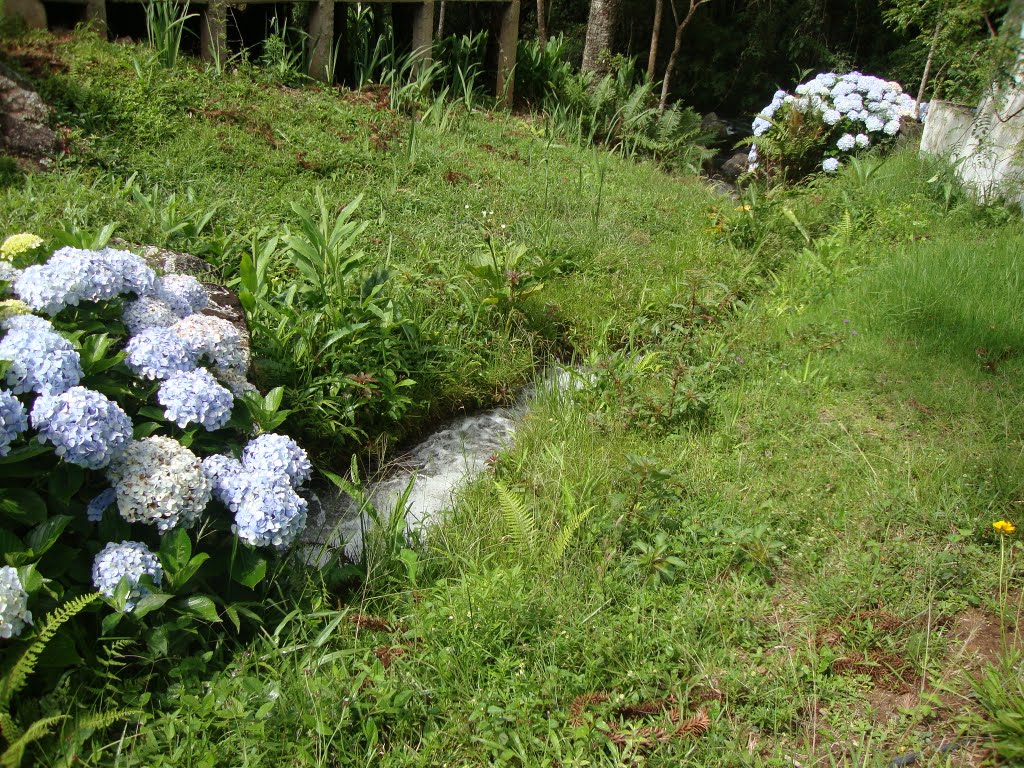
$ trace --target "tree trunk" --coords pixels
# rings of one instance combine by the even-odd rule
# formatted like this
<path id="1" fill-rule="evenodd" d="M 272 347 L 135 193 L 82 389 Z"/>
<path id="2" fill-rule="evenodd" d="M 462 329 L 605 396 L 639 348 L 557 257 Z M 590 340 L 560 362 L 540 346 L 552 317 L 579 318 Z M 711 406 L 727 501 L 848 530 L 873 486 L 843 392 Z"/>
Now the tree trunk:
<path id="1" fill-rule="evenodd" d="M 447 2 L 443 0 L 440 3 L 439 15 L 436 36 L 438 38 L 442 38 L 444 35 L 446 8 Z"/>
<path id="2" fill-rule="evenodd" d="M 538 38 L 543 48 L 548 39 L 548 31 L 546 13 L 546 0 L 537 0 L 537 24 Z"/>
<path id="3" fill-rule="evenodd" d="M 681 48 L 683 33 L 699 7 L 710 0 L 690 0 L 689 9 L 684 19 L 680 22 L 676 13 L 674 3 L 672 7 L 673 13 L 677 25 L 676 29 L 673 48 L 668 62 L 663 80 L 661 95 L 659 103 L 659 111 L 663 112 L 666 108 L 671 84 L 671 80 Z"/>
<path id="4" fill-rule="evenodd" d="M 942 25 L 941 20 L 937 20 L 925 65 L 920 85 L 914 105 L 914 117 L 918 117 L 920 105 L 924 98 L 935 53 Z"/>
<path id="5" fill-rule="evenodd" d="M 610 52 L 614 43 L 614 36 L 622 0 L 591 0 L 586 38 L 581 67 L 582 71 L 595 72 L 600 69 L 603 52 Z"/>
<path id="6" fill-rule="evenodd" d="M 647 75 L 650 80 L 654 79 L 656 72 L 656 65 L 660 32 L 664 7 L 664 0 L 656 0 L 656 5 L 650 44 L 649 55 L 647 70 Z"/>

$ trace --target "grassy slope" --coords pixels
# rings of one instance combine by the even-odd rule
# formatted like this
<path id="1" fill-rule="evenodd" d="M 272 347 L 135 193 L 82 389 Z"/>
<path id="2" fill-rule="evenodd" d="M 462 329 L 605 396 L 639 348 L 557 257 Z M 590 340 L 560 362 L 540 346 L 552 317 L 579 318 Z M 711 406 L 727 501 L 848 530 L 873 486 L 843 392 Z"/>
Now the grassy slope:
<path id="1" fill-rule="evenodd" d="M 571 261 L 572 271 L 545 288 L 597 376 L 579 391 L 541 396 L 495 473 L 504 485 L 524 498 L 538 529 L 531 535 L 488 477 L 467 490 L 412 572 L 385 557 L 377 560 L 361 610 L 387 618 L 388 626 L 333 620 L 333 605 L 260 641 L 208 685 L 189 680 L 152 704 L 156 722 L 126 732 L 118 764 L 163 765 L 743 765 L 840 764 L 844 750 L 867 766 L 958 732 L 957 714 L 972 702 L 964 674 L 1008 648 L 1020 610 L 1020 571 L 1008 578 L 1011 597 L 1000 606 L 1000 549 L 990 524 L 1001 517 L 1022 523 L 1022 314 L 1019 221 L 943 202 L 915 157 L 899 155 L 864 182 L 853 173 L 786 198 L 758 198 L 747 212 L 713 199 L 692 181 L 534 138 L 528 125 L 499 116 L 472 116 L 449 134 L 423 129 L 410 166 L 402 127 L 386 150 L 373 143 L 397 118 L 325 91 L 285 91 L 240 77 L 217 80 L 192 69 L 157 76 L 147 92 L 127 65 L 130 51 L 76 40 L 58 51 L 71 70 L 48 84 L 92 137 L 82 158 L 5 195 L 1 222 L 10 230 L 36 226 L 66 214 L 93 228 L 115 219 L 133 241 L 160 239 L 141 206 L 108 191 L 133 171 L 167 192 L 193 189 L 197 209 L 220 203 L 220 240 L 230 243 L 255 226 L 287 223 L 290 198 L 308 199 L 318 183 L 338 202 L 366 192 L 365 210 L 377 218 L 367 244 L 412 273 L 456 274 L 480 239 L 476 211 L 491 208 L 516 240 Z M 645 748 L 640 728 L 666 719 L 618 710 L 672 695 L 682 710 L 705 708 L 712 720 L 709 733 Z M 482 389 L 524 376 L 529 360 L 500 349 L 478 351 L 491 374 L 451 397 L 487 398 Z M 683 419 L 665 417 L 667 383 L 676 375 L 708 406 Z M 593 509 L 560 561 L 549 552 L 573 510 Z M 595 163 L 608 162 L 599 228 L 590 226 L 598 172 Z M 113 762 L 98 742 L 81 755 L 101 765 Z M 817 241 L 808 251 L 784 206 Z M 595 692 L 611 699 L 576 708 L 577 697 Z M 968 765 L 976 751 L 966 748 L 947 758 Z M 228 263 L 237 252 L 220 246 L 214 256 Z M 933 749 L 920 764 L 947 765 Z M 237 109 L 240 118 L 199 112 Z"/>

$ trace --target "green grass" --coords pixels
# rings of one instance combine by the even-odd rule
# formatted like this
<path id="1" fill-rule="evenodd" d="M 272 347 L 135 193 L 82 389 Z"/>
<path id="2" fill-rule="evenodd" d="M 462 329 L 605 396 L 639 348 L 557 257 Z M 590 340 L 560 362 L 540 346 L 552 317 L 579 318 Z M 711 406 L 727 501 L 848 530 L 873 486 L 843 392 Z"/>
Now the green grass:
<path id="1" fill-rule="evenodd" d="M 69 69 L 44 84 L 80 137 L 57 171 L 5 189 L 0 223 L 8 230 L 38 228 L 60 218 L 90 229 L 115 220 L 130 241 L 160 241 L 164 234 L 135 198 L 118 193 L 129 177 L 178 197 L 187 213 L 218 206 L 213 230 L 169 242 L 207 254 L 230 277 L 254 230 L 295 226 L 289 205 L 321 188 L 336 206 L 362 193 L 370 224 L 361 247 L 392 264 L 443 352 L 415 418 L 508 397 L 551 349 L 552 332 L 533 324 L 546 314 L 584 372 L 580 388 L 540 395 L 492 473 L 465 489 L 444 524 L 403 559 L 379 555 L 357 594 L 309 579 L 302 610 L 234 652 L 225 669 L 205 658 L 181 661 L 171 679 L 121 675 L 103 696 L 148 710 L 146 722 L 87 740 L 77 753 L 84 765 L 676 766 L 887 765 L 894 756 L 923 749 L 918 765 L 977 765 L 980 703 L 969 678 L 986 662 L 1009 657 L 1021 618 L 1020 536 L 1007 542 L 1002 585 L 996 519 L 1024 524 L 1024 373 L 1019 216 L 950 199 L 928 181 L 936 170 L 910 152 L 897 153 L 866 180 L 851 171 L 789 192 L 748 193 L 741 203 L 711 196 L 698 181 L 545 139 L 531 124 L 496 113 L 464 115 L 449 133 L 417 125 L 414 153 L 407 148 L 408 118 L 377 110 L 364 97 L 321 89 L 283 90 L 248 72 L 220 79 L 189 66 L 155 74 L 147 86 L 127 65 L 133 49 L 79 37 L 56 47 Z M 481 210 L 495 210 L 492 236 L 521 243 L 561 266 L 513 324 L 494 316 L 471 325 L 474 307 L 457 296 L 472 255 L 482 244 Z M 674 729 L 669 711 L 641 714 L 635 707 L 652 701 L 685 717 L 703 709 L 711 720 L 706 734 L 652 741 L 650 726 Z M 590 510 L 559 558 L 551 554 L 572 519 Z M 1012 694 L 979 700 L 991 710 L 1019 711 Z M 967 739 L 947 756 L 936 749 L 944 738 Z M 605 174 L 598 222 L 595 179 Z M 578 697 L 601 693 L 609 699 L 582 706 Z M 964 630 L 983 616 L 981 639 Z"/>

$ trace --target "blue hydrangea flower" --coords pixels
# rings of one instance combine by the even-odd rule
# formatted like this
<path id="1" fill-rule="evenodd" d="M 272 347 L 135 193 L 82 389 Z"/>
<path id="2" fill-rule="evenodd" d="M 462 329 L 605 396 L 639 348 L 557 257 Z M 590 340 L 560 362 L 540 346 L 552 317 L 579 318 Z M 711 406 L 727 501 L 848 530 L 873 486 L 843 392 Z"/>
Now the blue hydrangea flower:
<path id="1" fill-rule="evenodd" d="M 839 167 L 840 163 L 837 158 L 827 158 L 823 161 L 822 166 L 823 170 L 827 173 L 834 173 Z"/>
<path id="2" fill-rule="evenodd" d="M 8 639 L 20 635 L 26 626 L 32 624 L 32 613 L 27 609 L 28 595 L 20 580 L 17 569 L 10 566 L 0 567 L 0 639 Z"/>
<path id="3" fill-rule="evenodd" d="M 180 372 L 171 376 L 160 385 L 156 399 L 165 409 L 165 416 L 183 429 L 190 423 L 199 423 L 209 432 L 225 426 L 230 419 L 233 402 L 232 393 L 219 384 L 206 368 L 199 368 L 193 371 Z"/>
<path id="4" fill-rule="evenodd" d="M 10 390 L 0 388 L 0 457 L 8 455 L 11 443 L 23 432 L 28 428 L 27 412 L 24 406 Z"/>
<path id="5" fill-rule="evenodd" d="M 133 293 L 140 296 L 150 293 L 155 289 L 156 273 L 146 262 L 142 257 L 128 251 L 105 248 L 99 254 L 120 276 L 122 283 L 122 293 Z"/>
<path id="6" fill-rule="evenodd" d="M 0 259 L 0 282 L 4 282 L 11 283 L 18 279 L 23 271 L 17 268 L 10 262 L 4 259 Z M 2 292 L 6 292 L 5 288 Z"/>
<path id="7" fill-rule="evenodd" d="M 284 435 L 272 434 L 263 434 L 248 443 L 243 452 L 242 462 L 247 471 L 262 472 L 272 475 L 285 475 L 293 486 L 299 486 L 310 478 L 312 466 L 306 453 L 293 439 Z"/>
<path id="8" fill-rule="evenodd" d="M 108 249 L 98 252 L 67 247 L 59 250 L 44 264 L 27 267 L 14 283 L 15 294 L 34 309 L 54 316 L 68 306 L 77 306 L 80 302 L 108 300 L 126 292 L 143 293 L 152 288 L 156 275 L 140 258 L 127 252 Z"/>
<path id="9" fill-rule="evenodd" d="M 169 305 L 179 317 L 183 318 L 201 311 L 208 305 L 209 299 L 207 291 L 194 276 L 180 274 L 168 274 L 157 279 L 154 291 L 154 296 Z"/>
<path id="10" fill-rule="evenodd" d="M 100 522 L 104 513 L 116 500 L 116 491 L 112 488 L 107 488 L 92 499 L 88 504 L 86 508 L 86 518 L 91 522 Z"/>
<path id="11" fill-rule="evenodd" d="M 158 327 L 170 327 L 179 320 L 178 316 L 168 304 L 152 296 L 144 296 L 124 304 L 122 312 L 122 321 L 125 325 L 130 335 L 136 335 L 149 328 Z"/>
<path id="12" fill-rule="evenodd" d="M 245 475 L 246 471 L 240 461 L 232 457 L 221 454 L 214 454 L 204 459 L 202 463 L 203 472 L 211 484 L 213 496 L 230 509 L 230 502 L 233 497 L 232 486 L 232 479 Z"/>
<path id="13" fill-rule="evenodd" d="M 57 396 L 40 396 L 33 406 L 31 413 L 32 426 L 38 431 L 38 441 L 53 444 L 57 455 L 70 463 L 89 469 L 101 469 L 122 454 L 132 438 L 132 422 L 120 406 L 100 393 L 80 386 L 76 386 Z"/>
<path id="14" fill-rule="evenodd" d="M 164 573 L 157 556 L 140 542 L 123 541 L 119 544 L 112 542 L 107 544 L 97 555 L 94 561 L 92 571 L 92 582 L 97 591 L 109 598 L 113 598 L 122 579 L 126 579 L 130 587 L 124 607 L 124 612 L 131 612 L 142 598 L 151 593 L 150 589 L 140 583 L 144 577 L 148 577 L 156 588 L 161 585 Z"/>
<path id="15" fill-rule="evenodd" d="M 32 391 L 46 395 L 56 395 L 79 383 L 83 375 L 79 354 L 67 339 L 58 334 L 46 320 L 29 315 L 17 315 L 4 322 L 10 328 L 0 341 L 0 359 L 12 362 L 5 375 L 5 380 L 16 395 Z"/>
<path id="16" fill-rule="evenodd" d="M 240 539 L 254 546 L 273 546 L 280 549 L 288 547 L 302 531 L 306 522 L 308 506 L 306 500 L 297 495 L 285 476 L 254 472 L 237 484 L 240 491 L 229 507 L 235 509 L 233 530 Z"/>
<path id="17" fill-rule="evenodd" d="M 125 364 L 136 374 L 150 379 L 166 379 L 175 373 L 192 370 L 195 366 L 195 357 L 176 334 L 169 328 L 153 327 L 144 330 L 130 339 L 125 348 L 126 354 Z"/>

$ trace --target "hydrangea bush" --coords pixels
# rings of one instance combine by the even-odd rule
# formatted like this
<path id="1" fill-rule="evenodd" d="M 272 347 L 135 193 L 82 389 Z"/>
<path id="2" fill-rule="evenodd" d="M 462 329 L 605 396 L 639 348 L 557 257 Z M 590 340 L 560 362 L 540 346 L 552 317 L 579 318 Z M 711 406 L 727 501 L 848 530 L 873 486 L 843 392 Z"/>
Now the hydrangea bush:
<path id="1" fill-rule="evenodd" d="M 280 389 L 263 398 L 246 380 L 248 358 L 239 330 L 222 318 L 201 314 L 210 300 L 202 283 L 187 275 L 158 275 L 141 257 L 124 250 L 63 248 L 42 259 L 42 243 L 35 235 L 18 234 L 0 246 L 0 556 L 0 663 L 14 638 L 32 633 L 32 617 L 76 596 L 95 591 L 105 596 L 107 608 L 77 617 L 62 648 L 68 665 L 92 650 L 98 633 L 125 635 L 133 626 L 155 654 L 166 654 L 198 632 L 196 624 L 240 627 L 243 616 L 256 616 L 237 601 L 258 600 L 270 559 L 292 545 L 306 523 L 307 501 L 297 492 L 310 478 L 312 468 L 304 450 L 287 436 L 268 432 L 282 422 Z"/>
<path id="2" fill-rule="evenodd" d="M 794 95 L 782 90 L 776 92 L 772 100 L 755 118 L 752 125 L 753 137 L 750 141 L 749 170 L 771 176 L 797 180 L 817 171 L 834 173 L 846 158 L 871 147 L 890 144 L 900 131 L 903 121 L 914 114 L 914 99 L 903 91 L 899 84 L 854 71 L 846 74 L 822 73 L 796 87 Z"/>

